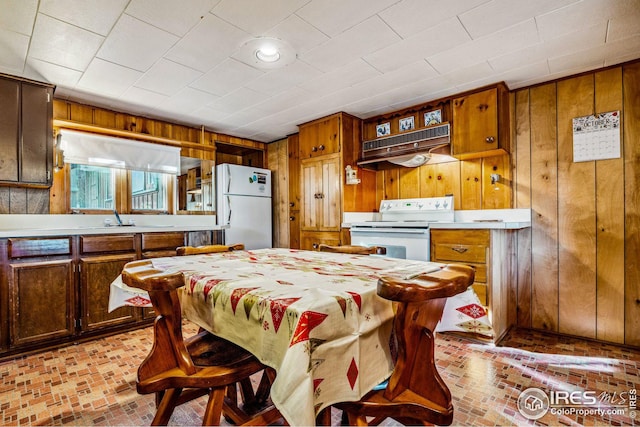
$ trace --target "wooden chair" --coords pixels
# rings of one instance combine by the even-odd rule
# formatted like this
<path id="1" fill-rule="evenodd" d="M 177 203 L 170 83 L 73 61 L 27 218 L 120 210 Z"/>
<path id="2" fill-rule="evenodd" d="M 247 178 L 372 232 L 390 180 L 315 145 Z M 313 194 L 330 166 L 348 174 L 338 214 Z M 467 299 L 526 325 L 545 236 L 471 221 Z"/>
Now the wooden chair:
<path id="1" fill-rule="evenodd" d="M 122 277 L 124 283 L 147 291 L 157 315 L 154 326 L 154 344 L 149 354 L 138 369 L 137 391 L 142 394 L 157 393 L 158 407 L 151 425 L 166 425 L 176 406 L 208 393 L 209 397 L 203 420 L 203 425 L 219 425 L 222 412 L 228 420 L 237 425 L 267 425 L 282 417 L 268 399 L 271 384 L 275 378 L 275 371 L 259 362 L 252 354 L 232 343 L 202 330 L 194 336 L 187 339 L 183 339 L 181 309 L 177 289 L 185 285 L 182 273 L 167 274 L 154 268 L 151 260 L 129 262 L 123 270 Z M 261 371 L 266 372 L 255 394 L 251 385 L 250 376 Z M 240 384 L 243 395 L 243 405 L 238 405 L 235 384 Z"/>
<path id="2" fill-rule="evenodd" d="M 374 254 L 379 255 L 386 255 L 386 248 L 384 247 L 371 246 L 371 247 L 352 245 L 347 245 L 335 246 L 323 244 L 318 245 L 318 250 L 322 252 L 340 253 L 353 254 L 370 255 Z"/>
<path id="3" fill-rule="evenodd" d="M 244 250 L 244 244 L 225 245 L 215 244 L 213 245 L 208 245 L 193 247 L 195 246 L 183 246 L 176 248 L 176 253 L 178 256 L 203 254 L 214 253 L 226 252 L 240 250 Z"/>
<path id="4" fill-rule="evenodd" d="M 438 373 L 434 358 L 434 338 L 433 331 L 442 315 L 446 298 L 464 292 L 474 281 L 474 269 L 464 265 L 449 265 L 439 271 L 419 276 L 407 282 L 382 277 L 378 282 L 378 296 L 398 302 L 398 310 L 395 316 L 394 329 L 397 340 L 398 355 L 393 372 L 385 389 L 373 389 L 358 402 L 345 402 L 334 405 L 347 413 L 349 425 L 377 425 L 388 417 L 406 425 L 430 424 L 451 425 L 453 418 L 453 407 L 450 391 Z M 374 417 L 369 423 L 366 417 Z"/>

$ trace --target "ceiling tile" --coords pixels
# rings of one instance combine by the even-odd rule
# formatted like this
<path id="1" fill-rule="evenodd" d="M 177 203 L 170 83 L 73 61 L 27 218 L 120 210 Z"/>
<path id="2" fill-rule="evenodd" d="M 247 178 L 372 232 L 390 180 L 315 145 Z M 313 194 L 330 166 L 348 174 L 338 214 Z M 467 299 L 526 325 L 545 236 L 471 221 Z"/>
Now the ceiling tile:
<path id="1" fill-rule="evenodd" d="M 364 57 L 366 61 L 377 69 L 383 72 L 391 71 L 418 60 L 423 59 L 462 44 L 466 42 L 470 41 L 470 37 L 462 26 L 457 18 L 452 18 L 448 20 L 408 38 L 377 51 Z"/>
<path id="2" fill-rule="evenodd" d="M 115 64 L 96 58 L 89 66 L 78 83 L 78 88 L 94 92 L 98 94 L 117 97 L 136 82 L 142 76 L 141 72 Z"/>
<path id="3" fill-rule="evenodd" d="M 38 4 L 38 0 L 3 0 L 0 4 L 0 30 L 2 29 L 22 34 L 27 36 L 31 35 L 37 11 Z M 5 40 L 2 37 L 0 40 Z"/>
<path id="4" fill-rule="evenodd" d="M 615 58 L 630 50 L 640 51 L 640 36 L 634 36 L 629 38 L 623 39 L 613 42 L 609 42 L 591 46 L 584 50 L 561 56 L 549 59 L 549 66 L 552 73 L 556 73 L 565 70 L 573 70 L 583 68 L 593 69 L 597 66 L 602 67 L 606 59 Z"/>
<path id="5" fill-rule="evenodd" d="M 479 5 L 487 2 L 490 0 L 475 0 L 451 1 L 439 2 L 436 6 L 433 1 L 417 0 L 402 0 L 379 14 L 382 19 L 404 38 L 438 25 L 455 17 L 459 14 L 474 8 Z"/>
<path id="6" fill-rule="evenodd" d="M 128 89 L 120 97 L 121 101 L 129 102 L 145 106 L 152 105 L 158 105 L 167 100 L 168 98 L 167 96 L 151 91 L 133 86 Z"/>
<path id="7" fill-rule="evenodd" d="M 290 16 L 264 34 L 264 36 L 278 38 L 288 42 L 297 54 L 303 53 L 329 39 L 320 31 L 294 14 Z"/>
<path id="8" fill-rule="evenodd" d="M 291 89 L 269 98 L 265 101 L 254 106 L 254 108 L 263 111 L 268 114 L 272 114 L 284 110 L 303 103 L 310 97 L 308 92 L 298 87 L 293 87 Z"/>
<path id="9" fill-rule="evenodd" d="M 436 72 L 425 60 L 420 60 L 402 67 L 396 70 L 378 76 L 365 81 L 354 87 L 363 89 L 363 97 L 368 94 L 385 92 L 389 90 L 407 85 L 416 81 L 432 78 L 438 75 Z"/>
<path id="10" fill-rule="evenodd" d="M 634 35 L 640 34 L 640 4 L 639 7 L 629 14 L 623 17 L 618 17 L 614 18 L 609 21 L 609 27 L 606 42 L 619 40 L 623 38 L 630 37 Z"/>
<path id="11" fill-rule="evenodd" d="M 98 34 L 103 36 L 107 35 L 123 12 L 129 0 L 92 1 L 80 0 L 42 0 L 40 6 L 40 12 L 60 20 Z"/>
<path id="12" fill-rule="evenodd" d="M 332 37 L 337 35 L 374 15 L 390 6 L 398 1 L 398 0 L 313 0 L 296 12 L 296 14 L 326 34 Z"/>
<path id="13" fill-rule="evenodd" d="M 556 10 L 569 4 L 577 2 L 579 0 L 539 0 L 535 1 L 525 0 L 494 0 L 483 4 L 458 15 L 459 19 L 471 36 L 474 39 L 499 31 L 512 26 L 536 16 Z"/>
<path id="14" fill-rule="evenodd" d="M 375 69 L 370 65 L 360 58 L 349 63 L 342 67 L 323 74 L 303 83 L 299 84 L 300 87 L 310 92 L 317 93 L 328 94 L 362 82 L 381 74 L 380 72 Z"/>
<path id="15" fill-rule="evenodd" d="M 25 70 L 25 75 L 30 78 L 35 80 L 49 82 L 54 82 L 58 87 L 65 86 L 71 88 L 75 87 L 82 75 L 80 71 L 70 69 L 46 62 L 31 58 L 29 58 Z"/>
<path id="16" fill-rule="evenodd" d="M 256 5 L 255 0 L 222 0 L 212 11 L 215 15 L 255 36 L 263 36 L 265 31 L 277 25 L 298 9 L 307 3 L 310 0 L 285 0 L 271 1 L 264 7 L 260 9 L 260 13 L 255 13 Z"/>
<path id="17" fill-rule="evenodd" d="M 84 71 L 103 42 L 104 38 L 98 35 L 42 14 L 38 13 L 28 55 L 31 57 L 77 70 Z"/>
<path id="18" fill-rule="evenodd" d="M 288 89 L 293 86 L 298 85 L 307 81 L 320 75 L 322 73 L 305 63 L 300 61 L 295 62 L 283 68 L 272 70 L 264 74 L 246 85 L 248 88 L 271 95 L 275 95 Z"/>
<path id="19" fill-rule="evenodd" d="M 183 38 L 166 54 L 165 58 L 203 72 L 206 72 L 223 61 L 251 38 L 249 34 L 211 14 L 207 14 L 198 25 L 194 28 Z"/>
<path id="20" fill-rule="evenodd" d="M 607 21 L 602 21 L 596 25 L 584 27 L 577 31 L 563 35 L 557 38 L 546 41 L 503 55 L 490 59 L 489 62 L 496 72 L 502 73 L 508 70 L 521 67 L 526 64 L 539 62 L 546 59 L 551 56 L 556 56 L 570 53 L 575 51 L 576 46 L 586 46 L 604 43 L 607 29 Z"/>
<path id="21" fill-rule="evenodd" d="M 155 64 L 139 79 L 135 85 L 136 87 L 149 90 L 169 96 L 174 94 L 201 76 L 203 73 L 165 59 L 162 59 Z"/>
<path id="22" fill-rule="evenodd" d="M 227 59 L 216 67 L 191 84 L 191 87 L 209 92 L 221 96 L 229 93 L 263 74 L 262 72 L 258 70 L 233 59 Z"/>
<path id="23" fill-rule="evenodd" d="M 218 96 L 202 91 L 188 87 L 185 87 L 177 93 L 173 95 L 157 106 L 158 110 L 187 114 L 204 106 L 218 99 Z"/>
<path id="24" fill-rule="evenodd" d="M 536 21 L 540 34 L 541 39 L 545 40 L 556 38 L 562 34 L 575 31 L 585 26 L 591 26 L 605 19 L 637 15 L 640 4 L 639 0 L 583 0 L 546 14 L 536 17 Z"/>
<path id="25" fill-rule="evenodd" d="M 499 80 L 504 81 L 507 85 L 512 90 L 521 86 L 521 82 L 529 79 L 532 73 L 538 76 L 545 76 L 549 74 L 549 67 L 547 59 L 533 63 L 523 64 L 523 66 L 517 68 L 513 68 L 499 75 Z"/>
<path id="26" fill-rule="evenodd" d="M 539 41 L 535 21 L 531 19 L 506 29 L 452 48 L 427 58 L 428 62 L 437 70 L 443 74 L 455 69 L 468 67 L 488 59 L 499 56 L 537 44 Z"/>
<path id="27" fill-rule="evenodd" d="M 390 45 L 400 40 L 399 36 L 388 27 L 379 17 L 375 16 L 342 33 L 316 48 L 306 53 L 300 55 L 300 59 L 321 70 L 328 71 L 338 68 L 357 58 Z"/>
<path id="28" fill-rule="evenodd" d="M 6 72 L 9 73 L 19 74 L 23 72 L 29 44 L 29 37 L 18 33 L 0 28 L 0 57 L 0 68 Z"/>
<path id="29" fill-rule="evenodd" d="M 208 107 L 220 111 L 225 111 L 230 114 L 243 110 L 251 106 L 263 102 L 270 97 L 266 94 L 252 90 L 245 87 L 242 87 L 234 91 L 207 104 Z"/>
<path id="30" fill-rule="evenodd" d="M 124 14 L 118 21 L 98 52 L 97 57 L 102 59 L 140 71 L 146 71 L 172 46 L 177 42 L 178 37 L 132 17 Z M 135 49 L 130 48 L 135 45 Z"/>
<path id="31" fill-rule="evenodd" d="M 181 37 L 183 36 L 201 20 L 221 0 L 195 0 L 171 2 L 160 2 L 156 0 L 131 0 L 126 9 L 126 13 L 156 27 L 164 30 Z"/>

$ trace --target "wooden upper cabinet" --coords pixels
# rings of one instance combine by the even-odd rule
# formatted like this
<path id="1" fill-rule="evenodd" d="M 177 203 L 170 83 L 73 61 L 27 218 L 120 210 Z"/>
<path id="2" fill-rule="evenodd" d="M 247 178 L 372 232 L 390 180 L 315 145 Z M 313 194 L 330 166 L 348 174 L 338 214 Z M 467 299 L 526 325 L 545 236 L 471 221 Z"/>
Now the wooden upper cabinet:
<path id="1" fill-rule="evenodd" d="M 340 152 L 341 148 L 340 122 L 341 118 L 339 115 L 333 115 L 324 119 L 301 125 L 299 135 L 300 159 L 304 159 L 332 154 Z"/>
<path id="2" fill-rule="evenodd" d="M 493 156 L 508 153 L 509 140 L 508 131 L 508 92 L 502 84 L 496 87 L 454 98 L 452 105 L 453 112 L 452 149 L 452 155 L 460 159 L 466 159 Z"/>
<path id="3" fill-rule="evenodd" d="M 2 113 L 0 120 L 0 155 L 3 160 L 0 164 L 0 181 L 37 186 L 50 186 L 52 181 L 53 153 L 53 134 L 52 125 L 53 103 L 53 87 L 24 81 L 0 78 L 0 109 Z"/>

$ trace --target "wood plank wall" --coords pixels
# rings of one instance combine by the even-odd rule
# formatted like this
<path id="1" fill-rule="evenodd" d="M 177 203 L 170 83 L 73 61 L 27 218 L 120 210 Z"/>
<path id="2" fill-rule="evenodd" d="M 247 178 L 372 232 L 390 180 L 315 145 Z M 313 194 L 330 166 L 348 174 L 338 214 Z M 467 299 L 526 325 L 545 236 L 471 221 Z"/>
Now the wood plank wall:
<path id="1" fill-rule="evenodd" d="M 271 170 L 272 174 L 273 236 L 273 247 L 285 248 L 289 246 L 290 239 L 289 228 L 289 190 L 288 141 L 287 138 L 268 144 L 267 149 L 267 168 Z"/>
<path id="2" fill-rule="evenodd" d="M 636 346 L 640 343 L 640 220 L 640 61 L 515 91 L 514 96 L 514 131 L 512 161 L 514 168 L 514 208 L 532 208 L 532 226 L 530 235 L 522 232 L 518 237 L 518 325 L 565 334 Z M 622 112 L 622 158 L 573 163 L 572 117 L 617 110 Z"/>

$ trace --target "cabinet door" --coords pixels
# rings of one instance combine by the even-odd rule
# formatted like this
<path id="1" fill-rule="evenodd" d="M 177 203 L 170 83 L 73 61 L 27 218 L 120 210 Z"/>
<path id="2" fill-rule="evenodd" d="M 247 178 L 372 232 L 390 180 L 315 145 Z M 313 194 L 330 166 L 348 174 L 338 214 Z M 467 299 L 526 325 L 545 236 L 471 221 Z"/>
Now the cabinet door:
<path id="1" fill-rule="evenodd" d="M 324 231 L 339 231 L 341 223 L 341 190 L 340 159 L 338 155 L 330 158 L 306 161 L 302 161 L 301 171 L 303 195 L 301 215 L 302 214 L 301 230 Z"/>
<path id="2" fill-rule="evenodd" d="M 301 126 L 299 134 L 300 158 L 303 159 L 331 154 L 340 152 L 340 116 L 332 116 L 327 118 L 323 119 Z"/>
<path id="3" fill-rule="evenodd" d="M 82 332 L 86 332 L 136 321 L 136 316 L 138 312 L 135 307 L 120 307 L 109 314 L 108 309 L 110 284 L 122 271 L 125 264 L 136 259 L 136 254 L 118 255 L 80 258 L 80 279 Z"/>
<path id="4" fill-rule="evenodd" d="M 10 327 L 10 346 L 17 346 L 48 341 L 74 335 L 74 272 L 72 260 L 67 259 L 52 261 L 34 261 L 23 263 L 10 263 L 9 291 L 10 297 L 9 317 Z"/>
<path id="5" fill-rule="evenodd" d="M 452 151 L 454 156 L 487 151 L 498 149 L 498 110 L 497 89 L 494 88 L 454 99 L 453 104 L 453 124 Z"/>
<path id="6" fill-rule="evenodd" d="M 0 105 L 2 113 L 0 117 L 0 181 L 18 182 L 18 150 L 20 102 L 19 100 L 20 88 L 19 82 L 6 79 L 0 78 Z"/>
<path id="7" fill-rule="evenodd" d="M 29 84 L 22 82 L 22 120 L 21 173 L 20 181 L 26 183 L 51 184 L 52 176 L 53 147 L 52 122 L 52 108 L 53 92 L 51 88 Z"/>

